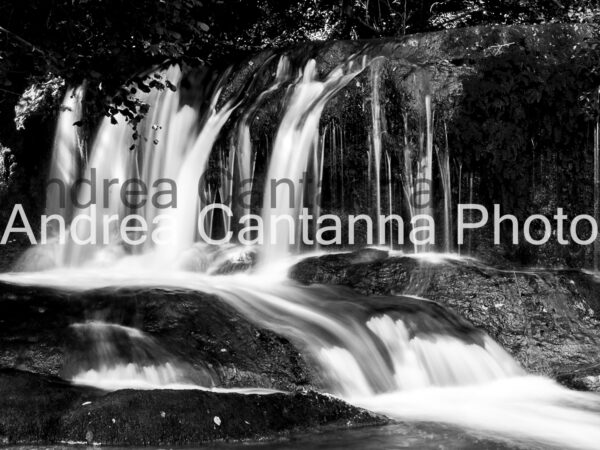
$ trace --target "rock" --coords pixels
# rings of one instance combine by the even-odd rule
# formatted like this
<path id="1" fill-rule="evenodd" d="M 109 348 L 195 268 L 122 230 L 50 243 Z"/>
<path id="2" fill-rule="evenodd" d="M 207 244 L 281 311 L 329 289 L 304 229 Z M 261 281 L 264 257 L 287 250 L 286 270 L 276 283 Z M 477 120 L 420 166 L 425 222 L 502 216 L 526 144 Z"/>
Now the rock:
<path id="1" fill-rule="evenodd" d="M 369 295 L 410 294 L 424 297 L 449 308 L 478 328 L 486 332 L 504 347 L 529 371 L 552 376 L 565 384 L 582 388 L 595 386 L 593 379 L 573 375 L 585 368 L 585 377 L 600 375 L 600 283 L 584 272 L 572 270 L 538 271 L 499 270 L 473 262 L 446 260 L 435 262 L 408 257 L 393 257 L 373 262 L 361 262 L 360 252 L 306 258 L 290 270 L 291 277 L 305 284 L 322 283 L 348 286 L 360 293 Z"/>
<path id="2" fill-rule="evenodd" d="M 387 252 L 376 250 L 363 250 L 350 253 L 331 254 L 316 258 L 308 258 L 293 267 L 290 272 L 290 277 L 305 284 L 317 283 L 349 286 L 364 294 L 387 294 L 392 289 L 386 289 L 386 286 L 406 285 L 410 281 L 411 270 L 418 266 L 415 260 L 405 259 L 394 261 L 387 258 Z"/>
<path id="3" fill-rule="evenodd" d="M 71 325 L 89 320 L 103 321 L 138 328 L 160 344 L 166 354 L 199 371 L 207 371 L 221 387 L 247 386 L 290 390 L 313 385 L 314 375 L 297 348 L 286 339 L 268 330 L 258 328 L 215 296 L 184 290 L 176 292 L 158 289 L 116 289 L 89 291 L 85 293 L 63 293 L 50 289 L 4 285 L 0 289 L 0 367 L 11 367 L 49 375 L 59 375 L 69 378 L 87 364 L 92 369 L 96 363 L 92 356 L 93 340 L 79 334 Z"/>
<path id="4" fill-rule="evenodd" d="M 594 365 L 581 367 L 574 370 L 565 371 L 557 376 L 558 381 L 571 388 L 579 390 L 588 391 L 600 392 L 600 365 L 596 364 Z"/>
<path id="5" fill-rule="evenodd" d="M 9 445 L 49 445 L 71 442 L 117 446 L 154 446 L 197 445 L 213 441 L 276 438 L 295 432 L 313 432 L 324 429 L 337 429 L 386 424 L 388 420 L 347 404 L 340 400 L 313 392 L 288 394 L 250 395 L 201 391 L 168 391 L 158 390 L 142 391 L 126 390 L 109 393 L 95 389 L 71 385 L 59 379 L 10 369 L 0 369 L 0 438 Z"/>

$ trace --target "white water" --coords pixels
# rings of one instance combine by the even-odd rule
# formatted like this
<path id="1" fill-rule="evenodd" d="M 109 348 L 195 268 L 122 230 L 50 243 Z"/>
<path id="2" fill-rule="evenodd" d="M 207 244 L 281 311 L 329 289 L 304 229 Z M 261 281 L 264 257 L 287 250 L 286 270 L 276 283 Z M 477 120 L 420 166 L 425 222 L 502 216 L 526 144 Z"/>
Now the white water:
<path id="1" fill-rule="evenodd" d="M 272 183 L 288 181 L 279 187 L 272 188 L 271 183 L 264 188 L 263 217 L 267 239 L 263 254 L 264 260 L 271 261 L 285 256 L 290 251 L 290 244 L 294 245 L 297 234 L 297 225 L 291 225 L 284 221 L 273 226 L 270 218 L 286 216 L 298 217 L 304 202 L 304 187 L 301 182 L 304 173 L 308 172 L 309 157 L 318 150 L 320 118 L 327 101 L 344 87 L 365 68 L 365 61 L 357 62 L 350 60 L 346 69 L 338 68 L 332 71 L 325 81 L 317 81 L 316 60 L 310 60 L 305 68 L 301 79 L 295 86 L 289 100 L 276 137 L 266 180 Z"/>
<path id="2" fill-rule="evenodd" d="M 71 326 L 83 337 L 92 337 L 92 348 L 88 350 L 88 362 L 70 378 L 74 384 L 91 386 L 106 390 L 135 389 L 147 390 L 158 389 L 183 390 L 188 389 L 248 394 L 267 394 L 280 392 L 272 389 L 254 388 L 218 388 L 208 371 L 179 362 L 175 356 L 164 350 L 156 340 L 138 329 L 117 324 L 98 321 L 89 321 L 84 323 L 76 323 Z M 124 356 L 122 348 L 128 350 Z"/>
<path id="3" fill-rule="evenodd" d="M 125 266 L 111 270 L 68 270 L 1 275 L 0 280 L 25 285 L 31 284 L 76 291 L 123 286 L 156 286 L 164 288 L 187 289 L 216 295 L 253 322 L 301 342 L 305 350 L 319 361 L 330 391 L 347 398 L 406 389 L 464 384 L 477 384 L 513 376 L 522 376 L 524 372 L 503 349 L 487 337 L 483 337 L 482 345 L 445 334 L 419 333 L 419 318 L 409 310 L 400 313 L 393 320 L 389 314 L 374 313 L 362 319 L 360 300 L 353 304 L 346 291 L 339 293 L 335 290 L 302 288 L 285 281 L 285 270 L 278 273 L 274 270 L 225 276 L 193 275 L 183 271 L 170 273 L 124 270 Z M 98 339 L 103 364 L 115 359 L 108 332 L 123 332 L 122 327 L 92 322 L 85 325 Z M 399 298 L 399 306 L 407 302 L 414 305 L 413 309 L 426 313 L 430 305 L 428 301 Z M 152 343 L 144 334 L 138 335 L 126 334 L 147 346 Z M 150 359 L 160 362 L 165 357 L 156 349 Z M 149 351 L 145 351 L 143 357 L 147 360 Z M 289 266 L 279 261 L 279 265 Z"/>
<path id="4" fill-rule="evenodd" d="M 230 276 L 212 276 L 175 272 L 169 274 L 140 270 L 136 272 L 83 270 L 1 275 L 0 280 L 13 283 L 41 285 L 75 291 L 114 286 L 154 286 L 192 289 L 217 295 L 251 320 L 302 343 L 306 353 L 312 354 L 329 386 L 328 390 L 355 404 L 400 420 L 431 421 L 452 424 L 526 445 L 535 443 L 565 448 L 596 448 L 600 438 L 600 397 L 595 394 L 570 391 L 545 378 L 526 375 L 505 351 L 485 335 L 482 346 L 448 335 L 425 334 L 409 336 L 407 324 L 412 324 L 409 313 L 404 320 L 377 313 L 363 321 L 357 318 L 355 307 L 344 308 L 342 300 L 329 290 L 299 288 L 284 280 L 285 271 L 236 275 Z M 150 369 L 130 366 L 81 373 L 75 378 L 76 382 L 114 389 L 127 387 L 146 388 L 203 388 L 177 383 L 177 372 L 165 364 Z"/>
<path id="5" fill-rule="evenodd" d="M 133 130 L 121 117 L 116 125 L 104 118 L 86 156 L 76 131 L 68 125 L 81 116 L 82 89 L 68 91 L 65 101 L 67 109 L 59 118 L 51 177 L 63 181 L 68 190 L 77 178 L 96 179 L 93 186 L 82 184 L 76 196 L 82 204 L 95 199 L 91 207 L 56 209 L 61 200 L 57 189 L 48 189 L 48 213 L 60 212 L 73 232 L 67 232 L 67 244 L 52 243 L 26 258 L 23 264 L 32 270 L 54 266 L 110 266 L 130 253 L 146 254 L 145 265 L 163 268 L 188 268 L 190 258 L 195 259 L 197 244 L 206 240 L 198 233 L 198 214 L 200 209 L 214 202 L 219 191 L 221 198 L 251 190 L 255 179 L 256 154 L 253 150 L 250 126 L 266 97 L 287 87 L 287 94 L 281 108 L 281 118 L 270 154 L 263 193 L 263 236 L 265 243 L 261 251 L 261 261 L 273 261 L 300 247 L 301 221 L 297 219 L 308 199 L 304 196 L 321 197 L 320 184 L 310 185 L 302 177 L 313 170 L 315 180 L 323 180 L 325 139 L 320 137 L 321 116 L 328 102 L 371 64 L 371 112 L 373 124 L 369 167 L 374 165 L 374 174 L 368 173 L 375 183 L 377 216 L 382 212 L 380 179 L 384 114 L 380 89 L 383 59 L 351 58 L 325 76 L 318 74 L 315 60 L 309 60 L 295 80 L 288 59 L 282 56 L 269 86 L 250 100 L 235 103 L 236 96 L 229 93 L 229 100 L 221 99 L 221 93 L 226 83 L 225 74 L 208 99 L 206 108 L 185 101 L 179 91 L 164 90 L 137 94 L 135 99 L 150 106 L 148 116 L 137 127 L 137 139 L 133 138 Z M 432 180 L 433 125 L 431 99 L 429 95 L 424 99 L 426 114 L 423 149 L 416 157 L 417 173 L 413 173 L 411 156 L 406 151 L 404 157 L 407 201 L 409 205 L 427 203 L 431 198 L 430 189 L 421 189 L 415 184 L 421 179 Z M 216 143 L 237 107 L 241 110 L 226 155 L 219 158 L 220 169 L 230 171 L 231 178 L 220 176 L 220 186 L 199 186 L 200 177 L 207 168 Z M 130 245 L 123 242 L 121 225 L 128 214 L 141 214 L 149 228 L 143 245 Z M 124 205 L 121 195 L 123 182 L 132 178 L 140 180 L 149 190 L 144 206 L 130 208 Z M 157 180 L 172 180 L 176 185 L 177 208 L 159 209 L 152 202 L 153 193 L 169 191 L 171 186 Z M 181 86 L 182 74 L 178 67 L 173 66 L 157 74 L 177 86 Z M 330 176 L 340 179 L 344 199 L 343 168 L 344 149 L 341 143 L 339 161 L 336 153 L 330 164 L 343 167 L 340 173 L 332 166 Z M 247 206 L 234 208 L 234 218 L 224 217 L 225 231 L 229 231 L 235 221 L 253 211 Z M 335 151 L 344 134 L 341 125 L 332 123 L 330 144 Z M 392 202 L 392 164 L 388 154 L 389 198 L 388 213 L 395 213 Z M 213 229 L 214 213 L 209 213 L 203 223 L 210 236 Z M 74 242 L 73 234 L 84 240 L 93 234 L 96 244 Z M 314 222 L 322 212 L 319 204 L 313 204 Z M 411 217 L 418 213 L 431 213 L 431 207 L 414 211 L 411 205 Z M 209 200 L 199 200 L 199 193 L 206 194 Z M 234 184 L 234 168 L 239 177 Z M 282 217 L 276 225 L 272 219 Z"/>
<path id="6" fill-rule="evenodd" d="M 239 171 L 240 182 L 244 190 L 251 192 L 253 184 L 256 159 L 256 154 L 252 146 L 250 125 L 258 109 L 269 95 L 276 91 L 286 82 L 292 77 L 290 64 L 286 56 L 280 58 L 273 83 L 268 89 L 261 93 L 251 106 L 247 108 L 237 124 L 237 160 Z M 248 205 L 252 202 L 250 195 L 245 201 L 242 207 L 242 217 L 251 213 L 251 209 Z"/>
<path id="7" fill-rule="evenodd" d="M 176 357 L 167 351 L 152 337 L 135 328 L 101 321 L 89 321 L 82 323 L 76 323 L 71 325 L 79 340 L 85 344 L 86 350 L 85 355 L 81 355 L 78 366 L 70 369 L 74 373 L 71 378 L 74 383 L 94 386 L 109 390 L 140 387 L 140 389 L 163 388 L 192 388 L 197 385 L 192 379 L 200 379 L 207 388 L 213 387 L 215 383 L 207 370 L 200 373 L 187 365 L 180 363 Z"/>
<path id="8" fill-rule="evenodd" d="M 196 385 L 189 383 L 184 383 L 179 380 L 185 375 L 171 364 L 167 363 L 160 365 L 141 365 L 130 363 L 128 364 L 115 365 L 111 367 L 102 367 L 97 370 L 91 369 L 83 371 L 74 376 L 71 380 L 76 384 L 92 386 L 107 390 L 130 389 L 194 389 Z"/>
<path id="9" fill-rule="evenodd" d="M 117 124 L 112 124 L 108 117 L 103 120 L 93 141 L 87 165 L 72 123 L 80 119 L 81 89 L 68 92 L 64 102 L 67 108 L 59 117 L 52 162 L 51 177 L 62 181 L 66 187 L 67 208 L 58 208 L 64 194 L 52 187 L 48 190 L 47 213 L 61 213 L 84 241 L 90 235 L 96 236 L 96 244 L 84 244 L 68 239 L 65 245 L 49 244 L 44 256 L 52 256 L 56 266 L 108 265 L 125 255 L 126 251 L 119 237 L 119 219 L 105 226 L 104 219 L 114 215 L 121 219 L 134 212 L 122 203 L 121 188 L 125 181 L 134 178 L 144 182 L 149 192 L 147 203 L 136 212 L 142 214 L 150 226 L 149 234 L 165 223 L 173 226 L 169 228 L 169 239 L 164 236 L 156 240 L 148 240 L 146 244 L 132 250 L 149 254 L 149 260 L 164 267 L 178 264 L 178 258 L 197 241 L 196 221 L 199 206 L 198 200 L 198 178 L 205 170 L 214 144 L 221 130 L 236 106 L 230 100 L 217 109 L 221 91 L 217 87 L 206 112 L 202 115 L 197 106 L 183 104 L 179 93 L 166 89 L 160 92 L 136 93 L 138 101 L 151 105 L 148 116 L 138 127 L 138 140 L 133 139 L 134 132 L 121 116 Z M 178 208 L 156 209 L 150 200 L 154 192 L 168 190 L 168 186 L 157 182 L 162 179 L 172 180 L 176 183 Z M 70 207 L 69 190 L 78 177 L 95 182 L 82 184 L 77 196 L 81 205 L 94 200 L 91 206 L 82 208 Z M 178 67 L 173 66 L 159 74 L 176 86 L 180 85 L 182 74 Z M 116 180 L 115 184 L 107 184 L 111 180 Z M 199 127 L 201 116 L 203 126 Z"/>
<path id="10" fill-rule="evenodd" d="M 58 180 L 67 188 L 73 185 L 80 166 L 83 165 L 85 157 L 83 140 L 79 132 L 79 127 L 73 125 L 82 120 L 82 103 L 85 90 L 83 86 L 76 89 L 68 89 L 63 100 L 57 123 L 53 149 L 53 156 L 50 167 L 49 180 Z M 59 196 L 56 185 L 52 183 L 49 187 L 46 209 L 49 214 L 66 214 L 71 205 L 69 198 L 65 199 L 65 203 L 61 205 L 57 200 Z"/>
<path id="11" fill-rule="evenodd" d="M 82 371 L 70 379 L 74 384 L 94 387 L 110 391 L 126 389 L 147 390 L 200 390 L 221 393 L 236 393 L 248 395 L 266 395 L 281 392 L 277 390 L 262 388 L 228 388 L 208 387 L 184 381 L 187 373 L 169 363 L 161 365 L 150 365 L 142 366 L 130 363 L 131 364 L 120 364 L 109 367 L 104 367 L 97 370 Z"/>
<path id="12" fill-rule="evenodd" d="M 378 218 L 381 213 L 381 172 L 382 150 L 382 113 L 380 92 L 382 60 L 378 60 L 373 63 L 370 76 L 371 80 L 371 111 L 373 128 L 371 142 L 371 152 L 373 161 L 375 200 L 375 214 Z M 386 232 L 377 226 L 377 242 L 381 242 L 380 235 Z"/>
<path id="13" fill-rule="evenodd" d="M 451 424 L 486 433 L 493 437 L 501 436 L 519 444 L 535 446 L 540 444 L 565 449 L 597 449 L 600 441 L 600 399 L 598 395 L 571 391 L 546 378 L 527 376 L 507 378 L 482 385 L 471 385 L 455 387 L 420 389 L 396 392 L 365 398 L 354 397 L 348 401 L 400 420 L 411 420 Z"/>

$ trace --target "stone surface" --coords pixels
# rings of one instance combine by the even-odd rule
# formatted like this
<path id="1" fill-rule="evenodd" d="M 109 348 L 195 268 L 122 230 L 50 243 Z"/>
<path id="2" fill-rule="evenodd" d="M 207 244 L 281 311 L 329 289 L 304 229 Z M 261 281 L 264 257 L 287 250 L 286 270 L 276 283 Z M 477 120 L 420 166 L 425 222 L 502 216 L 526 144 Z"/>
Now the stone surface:
<path id="1" fill-rule="evenodd" d="M 346 429 L 352 427 L 386 424 L 388 420 L 349 405 L 340 400 L 312 392 L 288 394 L 249 395 L 200 391 L 169 391 L 159 390 L 143 391 L 125 390 L 109 393 L 91 388 L 72 386 L 59 379 L 8 369 L 0 369 L 0 442 L 7 444 L 45 444 L 76 443 L 127 446 L 199 445 L 208 442 L 223 440 L 265 439 L 285 436 L 292 432 L 313 432 L 319 429 Z"/>
<path id="2" fill-rule="evenodd" d="M 198 292 L 140 288 L 99 290 L 82 293 L 67 293 L 41 288 L 0 285 L 0 367 L 11 367 L 51 375 L 60 375 L 70 378 L 82 365 L 91 349 L 71 325 L 91 320 L 102 321 L 138 328 L 157 340 L 166 353 L 165 359 L 174 358 L 200 372 L 208 371 L 219 386 L 262 387 L 289 390 L 312 385 L 312 374 L 301 353 L 292 343 L 270 331 L 258 328 L 216 297 Z"/>
<path id="3" fill-rule="evenodd" d="M 505 348 L 529 371 L 549 375 L 571 386 L 581 388 L 593 386 L 593 379 L 583 380 L 600 374 L 600 283 L 590 275 L 576 270 L 560 271 L 528 271 L 495 269 L 469 260 L 458 261 L 442 260 L 435 262 L 408 257 L 388 257 L 383 251 L 374 259 L 365 261 L 363 251 L 306 259 L 292 268 L 289 276 L 305 284 L 320 283 L 349 286 L 358 292 L 371 295 L 410 294 L 421 296 L 449 308 L 478 328 L 485 331 Z"/>

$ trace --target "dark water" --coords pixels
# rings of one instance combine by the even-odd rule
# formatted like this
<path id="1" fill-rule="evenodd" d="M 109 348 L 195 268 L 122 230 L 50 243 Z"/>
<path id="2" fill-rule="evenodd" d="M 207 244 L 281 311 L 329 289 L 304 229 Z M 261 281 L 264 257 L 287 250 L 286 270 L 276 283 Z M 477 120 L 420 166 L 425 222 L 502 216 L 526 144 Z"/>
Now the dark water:
<path id="1" fill-rule="evenodd" d="M 419 449 L 444 449 L 453 450 L 464 449 L 471 450 L 482 449 L 499 450 L 523 448 L 508 444 L 469 434 L 457 429 L 433 424 L 397 424 L 376 428 L 367 428 L 344 431 L 334 431 L 306 436 L 300 436 L 281 442 L 272 442 L 247 445 L 248 448 L 269 450 L 332 449 L 348 450 Z M 233 448 L 229 445 L 215 446 L 215 450 L 220 449 Z"/>
<path id="2" fill-rule="evenodd" d="M 453 427 L 430 423 L 417 423 L 413 424 L 394 424 L 381 427 L 368 427 L 341 431 L 337 430 L 325 431 L 309 434 L 292 434 L 280 439 L 258 442 L 228 442 L 207 444 L 200 447 L 158 447 L 153 450 L 173 449 L 184 450 L 206 449 L 213 450 L 245 449 L 268 450 L 387 450 L 408 449 L 437 450 L 508 450 L 527 449 L 536 450 L 554 448 L 527 443 L 506 442 L 458 429 Z M 79 445 L 69 446 L 12 446 L 7 448 L 13 450 L 35 449 L 40 450 L 62 450 L 84 448 L 94 448 Z M 142 450 L 134 447 L 107 447 L 101 447 L 108 450 Z"/>

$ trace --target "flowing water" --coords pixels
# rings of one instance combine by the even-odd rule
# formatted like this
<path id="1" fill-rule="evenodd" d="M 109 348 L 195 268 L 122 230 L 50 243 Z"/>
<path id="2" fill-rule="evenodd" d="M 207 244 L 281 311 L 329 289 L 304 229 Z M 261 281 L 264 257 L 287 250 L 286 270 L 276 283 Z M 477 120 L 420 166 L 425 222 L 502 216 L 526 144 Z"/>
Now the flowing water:
<path id="1" fill-rule="evenodd" d="M 76 102 L 60 117 L 52 171 L 70 188 L 79 175 L 97 176 L 99 180 L 137 177 L 151 187 L 157 179 L 170 178 L 177 181 L 178 207 L 161 211 L 149 204 L 137 209 L 157 231 L 156 217 L 163 214 L 175 225 L 175 241 L 169 244 L 149 243 L 133 249 L 118 239 L 116 230 L 101 223 L 101 215 L 126 215 L 132 211 L 121 204 L 117 188 L 104 192 L 102 185 L 83 185 L 78 192 L 82 203 L 93 194 L 107 201 L 93 215 L 93 207 L 61 206 L 55 191 L 49 191 L 49 210 L 62 214 L 73 227 L 82 227 L 83 236 L 97 226 L 106 245 L 56 241 L 29 251 L 29 271 L 0 275 L 1 282 L 45 286 L 74 292 L 113 287 L 157 287 L 176 290 L 185 289 L 213 294 L 258 326 L 271 329 L 300 343 L 330 393 L 358 405 L 401 421 L 446 424 L 451 429 L 479 433 L 490 439 L 524 447 L 597 448 L 600 441 L 600 398 L 594 394 L 569 391 L 548 379 L 527 374 L 510 355 L 482 331 L 459 329 L 457 316 L 424 299 L 400 295 L 392 308 L 369 309 L 369 299 L 361 299 L 349 291 L 323 287 L 301 287 L 287 278 L 288 269 L 306 255 L 295 255 L 289 239 L 299 229 L 271 224 L 270 217 L 285 214 L 297 215 L 305 203 L 306 190 L 300 189 L 272 204 L 270 190 L 264 186 L 262 215 L 265 223 L 265 247 L 207 246 L 194 226 L 200 209 L 198 177 L 208 165 L 222 129 L 237 109 L 244 109 L 234 127 L 236 137 L 222 166 L 232 167 L 237 159 L 238 174 L 254 182 L 257 157 L 250 138 L 251 114 L 267 95 L 283 91 L 284 100 L 265 179 L 289 179 L 296 185 L 307 170 L 323 178 L 323 138 L 320 131 L 321 116 L 328 102 L 371 64 L 368 59 L 356 57 L 322 77 L 312 59 L 296 73 L 283 58 L 270 85 L 249 104 L 221 97 L 226 80 L 221 80 L 204 109 L 184 102 L 177 92 L 166 91 L 144 94 L 140 99 L 151 104 L 150 116 L 138 131 L 145 138 L 133 143 L 129 125 L 101 123 L 88 159 L 81 156 L 81 147 L 65 124 L 78 116 L 77 94 L 70 90 L 66 102 Z M 102 322 L 85 322 L 71 325 L 93 348 L 72 374 L 71 381 L 107 389 L 134 388 L 215 389 L 212 373 L 188 367 L 139 330 Z M 422 149 L 413 161 L 404 161 L 404 191 L 408 198 L 414 193 L 416 179 L 433 177 L 433 118 L 431 95 L 424 98 L 426 117 Z M 382 151 L 379 66 L 373 65 L 370 72 L 374 89 L 371 108 L 374 123 L 370 154 L 377 210 L 381 211 L 381 157 L 386 155 L 387 172 L 391 172 L 392 159 Z M 366 432 L 371 442 L 380 438 L 388 448 L 421 443 L 399 426 Z M 253 269 L 229 275 L 215 275 L 223 264 L 253 266 L 255 254 L 261 262 Z M 40 270 L 31 254 L 42 251 L 51 262 L 51 270 Z M 458 449 L 464 438 L 454 430 L 440 445 Z M 162 74 L 179 87 L 183 74 L 174 66 Z M 334 436 L 335 445 L 350 447 L 356 435 Z M 440 170 L 449 171 L 448 154 L 439 152 Z M 220 198 L 235 187 L 221 184 Z M 388 187 L 389 210 L 393 210 L 392 189 Z M 449 215 L 449 196 L 444 194 L 444 207 Z M 244 206 L 240 215 L 247 215 L 252 209 Z M 450 190 L 449 172 L 443 186 Z M 447 257 L 433 254 L 440 261 Z"/>
<path id="2" fill-rule="evenodd" d="M 187 289 L 215 294 L 255 323 L 301 342 L 327 384 L 327 391 L 352 403 L 401 421 L 447 424 L 524 447 L 595 448 L 600 437 L 600 397 L 595 394 L 571 391 L 546 378 L 526 374 L 506 352 L 484 333 L 477 333 L 473 336 L 452 331 L 452 313 L 446 312 L 447 320 L 429 316 L 429 301 L 398 296 L 398 307 L 393 311 L 382 313 L 367 311 L 354 303 L 346 290 L 339 293 L 332 289 L 300 287 L 287 280 L 281 266 L 267 271 L 220 276 L 182 272 L 164 273 L 131 270 L 137 262 L 133 259 L 112 270 L 66 270 L 2 275 L 1 281 L 29 285 L 39 285 L 78 291 L 118 286 Z M 200 388 L 190 385 L 190 372 L 166 355 L 155 345 L 124 362 L 122 356 L 115 356 L 109 341 L 100 334 L 98 341 L 102 347 L 105 364 L 96 369 L 83 369 L 72 378 L 74 382 L 110 389 L 125 388 Z M 120 330 L 139 342 L 133 348 L 149 346 L 152 341 L 138 330 Z M 104 328 L 107 324 L 86 324 L 87 328 Z M 201 388 L 211 388 L 208 377 Z M 399 431 L 398 440 L 406 439 Z M 385 441 L 394 442 L 388 435 Z"/>

